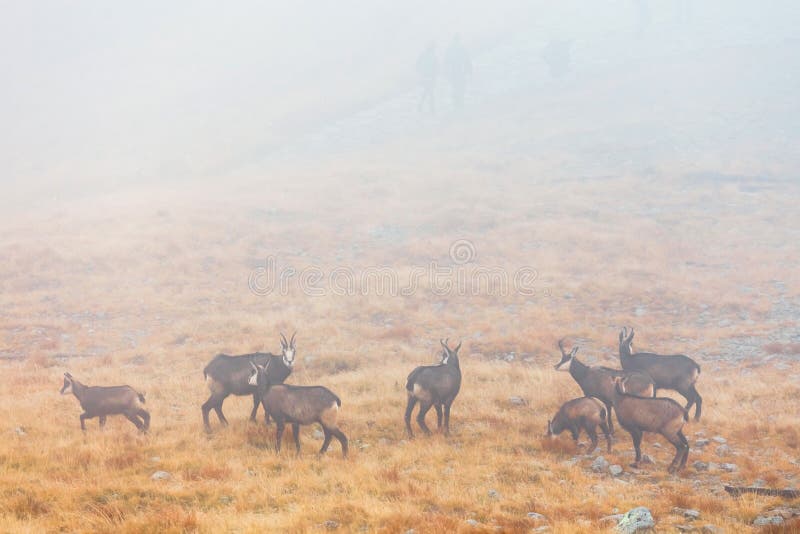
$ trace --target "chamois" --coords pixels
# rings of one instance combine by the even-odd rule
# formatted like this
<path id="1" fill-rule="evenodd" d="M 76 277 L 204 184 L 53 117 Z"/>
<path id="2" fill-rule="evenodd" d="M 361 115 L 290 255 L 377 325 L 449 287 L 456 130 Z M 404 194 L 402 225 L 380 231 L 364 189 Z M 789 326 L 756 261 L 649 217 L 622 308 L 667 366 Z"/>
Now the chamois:
<path id="1" fill-rule="evenodd" d="M 567 371 L 579 385 L 585 396 L 597 398 L 605 404 L 607 415 L 607 422 L 611 435 L 615 434 L 612 419 L 614 380 L 617 377 L 623 377 L 629 390 L 643 396 L 653 396 L 653 381 L 644 373 L 632 373 L 600 366 L 589 366 L 579 361 L 576 356 L 579 347 L 575 346 L 569 354 L 564 350 L 563 339 L 557 343 L 562 354 L 561 361 L 555 365 L 555 369 Z"/>
<path id="2" fill-rule="evenodd" d="M 593 397 L 581 397 L 569 401 L 562 405 L 552 420 L 548 420 L 548 436 L 557 435 L 568 429 L 573 439 L 577 443 L 580 431 L 584 429 L 591 441 L 587 454 L 593 452 L 596 448 L 598 443 L 597 426 L 601 428 L 606 439 L 608 452 L 612 450 L 610 431 L 606 421 L 607 417 L 607 409 L 602 401 Z"/>
<path id="3" fill-rule="evenodd" d="M 283 433 L 287 422 L 291 424 L 296 448 L 296 454 L 300 453 L 299 426 L 318 423 L 323 427 L 324 439 L 319 455 L 325 453 L 333 436 L 341 442 L 343 457 L 348 455 L 348 439 L 338 427 L 337 421 L 341 403 L 339 397 L 323 386 L 299 386 L 270 383 L 268 371 L 273 362 L 268 361 L 266 365 L 261 365 L 250 362 L 253 369 L 248 383 L 257 387 L 258 394 L 265 409 L 276 422 L 276 451 L 280 452 Z"/>
<path id="4" fill-rule="evenodd" d="M 670 442 L 676 449 L 676 454 L 668 469 L 671 474 L 685 467 L 688 458 L 689 448 L 689 443 L 682 431 L 682 427 L 688 420 L 688 411 L 673 399 L 662 397 L 641 397 L 626 393 L 622 380 L 618 376 L 615 380 L 615 385 L 613 402 L 620 425 L 631 434 L 636 454 L 635 461 L 632 466 L 637 468 L 641 458 L 641 440 L 644 432 L 657 432 Z"/>
<path id="5" fill-rule="evenodd" d="M 64 381 L 60 393 L 64 395 L 71 392 L 78 400 L 84 412 L 80 416 L 81 429 L 86 432 L 85 420 L 99 416 L 99 427 L 105 427 L 107 415 L 123 415 L 141 431 L 145 432 L 149 429 L 150 415 L 144 408 L 145 396 L 127 385 L 107 387 L 87 386 L 74 379 L 68 371 L 64 376 Z"/>
<path id="6" fill-rule="evenodd" d="M 626 336 L 626 331 L 624 327 L 619 336 L 619 352 L 621 365 L 624 370 L 644 372 L 652 378 L 655 384 L 655 389 L 667 389 L 674 390 L 681 394 L 687 401 L 685 408 L 688 410 L 696 404 L 694 420 L 699 420 L 701 416 L 702 404 L 702 399 L 695 386 L 697 380 L 700 374 L 700 366 L 692 359 L 685 355 L 660 355 L 652 353 L 634 353 L 632 344 L 635 331 L 631 327 L 630 334 Z"/>
<path id="7" fill-rule="evenodd" d="M 441 363 L 437 365 L 416 367 L 408 376 L 406 387 L 408 394 L 408 399 L 405 414 L 405 425 L 409 438 L 414 438 L 410 420 L 414 408 L 418 401 L 420 406 L 416 421 L 426 435 L 432 434 L 425 422 L 425 416 L 433 405 L 437 414 L 437 429 L 442 429 L 442 416 L 444 411 L 444 434 L 449 436 L 449 426 L 451 406 L 460 389 L 462 377 L 457 353 L 461 346 L 461 342 L 453 349 L 449 348 L 446 340 L 440 340 L 443 350 Z"/>
<path id="8" fill-rule="evenodd" d="M 585 396 L 598 398 L 606 407 L 606 415 L 609 431 L 614 435 L 614 424 L 611 419 L 611 411 L 613 407 L 614 393 L 614 379 L 620 377 L 624 379 L 628 390 L 642 396 L 653 396 L 653 381 L 645 373 L 629 373 L 608 367 L 602 367 L 588 366 L 575 357 L 579 347 L 573 347 L 569 354 L 564 349 L 564 339 L 558 341 L 558 347 L 561 351 L 561 361 L 557 363 L 555 367 L 557 371 L 568 371 L 579 385 Z M 565 369 L 564 364 L 568 364 Z"/>
<path id="9" fill-rule="evenodd" d="M 271 362 L 269 380 L 270 384 L 281 384 L 291 374 L 296 352 L 295 341 L 296 331 L 288 342 L 281 332 L 281 355 L 276 355 L 269 353 L 257 353 L 235 356 L 221 354 L 212 359 L 203 371 L 206 382 L 211 394 L 207 401 L 202 406 L 203 421 L 206 431 L 210 431 L 209 414 L 212 409 L 216 412 L 220 422 L 227 427 L 228 422 L 222 411 L 222 405 L 225 399 L 231 394 L 239 396 L 253 395 L 253 406 L 250 416 L 250 421 L 255 421 L 260 400 L 257 394 L 257 388 L 248 384 L 251 373 L 250 361 L 264 366 L 267 361 Z M 265 422 L 269 423 L 269 415 L 265 413 Z"/>

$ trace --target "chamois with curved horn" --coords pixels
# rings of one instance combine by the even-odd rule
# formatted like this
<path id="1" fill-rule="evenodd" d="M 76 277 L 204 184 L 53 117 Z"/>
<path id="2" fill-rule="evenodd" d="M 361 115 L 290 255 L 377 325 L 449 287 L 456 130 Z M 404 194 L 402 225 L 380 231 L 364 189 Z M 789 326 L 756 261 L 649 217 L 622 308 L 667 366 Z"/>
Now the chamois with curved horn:
<path id="1" fill-rule="evenodd" d="M 272 362 L 268 361 L 265 366 L 251 362 L 252 372 L 248 383 L 257 387 L 258 394 L 265 409 L 276 422 L 276 451 L 280 452 L 282 439 L 286 423 L 292 424 L 296 453 L 300 454 L 299 426 L 318 423 L 323 427 L 324 441 L 319 453 L 325 453 L 333 437 L 337 438 L 341 444 L 343 457 L 347 457 L 348 449 L 348 439 L 338 426 L 338 417 L 342 402 L 337 395 L 323 386 L 299 386 L 270 383 L 269 372 Z"/>
<path id="2" fill-rule="evenodd" d="M 458 356 L 458 352 L 461 346 L 461 342 L 452 350 L 448 345 L 447 340 L 439 340 L 443 348 L 441 363 L 437 365 L 416 367 L 409 375 L 406 386 L 408 398 L 405 414 L 405 426 L 409 437 L 413 437 L 410 419 L 414 408 L 418 402 L 420 406 L 416 421 L 425 434 L 432 434 L 425 422 L 425 416 L 432 406 L 436 409 L 437 417 L 437 428 L 442 429 L 442 420 L 444 415 L 444 434 L 449 436 L 449 426 L 451 406 L 460 390 L 462 376 Z"/>
<path id="3" fill-rule="evenodd" d="M 690 410 L 692 406 L 696 404 L 694 420 L 700 420 L 702 407 L 702 398 L 696 388 L 696 383 L 700 374 L 700 366 L 691 358 L 683 354 L 669 355 L 662 355 L 651 353 L 634 353 L 633 348 L 634 328 L 628 333 L 625 327 L 619 334 L 619 352 L 622 368 L 627 371 L 636 371 L 645 373 L 653 379 L 656 390 L 661 389 L 675 390 L 687 400 L 686 411 Z"/>
<path id="4" fill-rule="evenodd" d="M 289 342 L 281 332 L 281 355 L 276 355 L 269 353 L 257 353 L 234 356 L 221 354 L 212 359 L 203 371 L 206 382 L 211 394 L 207 401 L 202 406 L 203 421 L 206 431 L 210 431 L 209 413 L 213 408 L 223 426 L 229 424 L 222 411 L 222 405 L 225 399 L 231 394 L 239 396 L 253 395 L 253 406 L 250 416 L 250 421 L 255 421 L 259 404 L 261 400 L 257 393 L 257 388 L 249 383 L 251 372 L 250 362 L 265 366 L 270 361 L 270 370 L 268 379 L 271 384 L 281 384 L 291 374 L 296 354 L 295 338 L 296 332 L 292 336 Z M 269 414 L 265 412 L 265 422 L 269 423 Z"/>
<path id="5" fill-rule="evenodd" d="M 589 366 L 581 362 L 576 356 L 578 349 L 577 345 L 568 354 L 563 346 L 564 338 L 557 343 L 562 354 L 561 361 L 554 366 L 556 370 L 568 371 L 573 378 L 579 385 L 585 396 L 597 398 L 605 404 L 606 410 L 607 424 L 611 433 L 614 433 L 612 418 L 614 379 L 619 376 L 624 379 L 629 390 L 643 396 L 653 396 L 654 387 L 653 382 L 646 374 L 638 372 L 630 372 L 599 366 Z"/>

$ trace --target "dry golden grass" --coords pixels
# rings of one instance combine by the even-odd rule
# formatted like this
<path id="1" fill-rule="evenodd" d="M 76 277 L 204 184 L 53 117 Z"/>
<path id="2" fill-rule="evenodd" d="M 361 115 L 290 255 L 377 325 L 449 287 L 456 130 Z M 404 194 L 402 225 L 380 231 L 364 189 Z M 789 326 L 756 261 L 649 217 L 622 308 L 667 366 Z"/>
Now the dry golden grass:
<path id="1" fill-rule="evenodd" d="M 379 151 L 364 160 L 275 169 L 273 176 L 185 190 L 133 191 L 15 214 L 3 221 L 0 314 L 3 356 L 0 395 L 0 515 L 3 530 L 22 532 L 63 531 L 123 532 L 324 531 L 335 523 L 341 531 L 417 532 L 474 531 L 465 521 L 473 518 L 487 529 L 521 533 L 539 525 L 525 515 L 532 510 L 545 515 L 554 532 L 597 532 L 611 527 L 602 517 L 640 504 L 650 507 L 664 531 L 685 521 L 670 512 L 675 506 L 699 509 L 702 524 L 713 524 L 732 532 L 747 529 L 757 514 L 780 501 L 761 497 L 730 498 L 721 490 L 724 483 L 749 484 L 758 479 L 778 488 L 798 483 L 798 363 L 787 358 L 732 360 L 732 337 L 757 337 L 766 354 L 796 355 L 796 346 L 772 339 L 797 318 L 770 315 L 776 298 L 774 280 L 781 280 L 790 299 L 797 296 L 800 254 L 787 232 L 800 226 L 800 216 L 786 191 L 767 191 L 754 198 L 729 186 L 676 187 L 672 178 L 645 180 L 628 176 L 579 182 L 567 179 L 557 145 L 547 160 L 509 162 L 498 173 L 455 152 L 432 161 L 426 153 L 386 170 Z M 632 324 L 638 329 L 637 347 L 695 355 L 704 369 L 698 386 L 705 400 L 703 421 L 687 423 L 686 435 L 726 436 L 734 455 L 718 459 L 713 445 L 690 453 L 689 466 L 678 478 L 665 473 L 673 453 L 662 438 L 648 435 L 643 448 L 657 463 L 618 480 L 592 470 L 568 437 L 543 438 L 546 422 L 562 402 L 581 392 L 568 375 L 554 372 L 557 339 L 564 336 L 581 344 L 582 359 L 615 366 L 617 329 Z M 201 369 L 214 354 L 278 349 L 278 331 L 298 331 L 298 364 L 289 382 L 327 385 L 343 399 L 343 429 L 353 445 L 350 458 L 342 461 L 336 441 L 326 457 L 317 459 L 313 428 L 302 428 L 303 455 L 273 452 L 274 428 L 247 422 L 250 398 L 229 398 L 224 407 L 231 427 L 203 434 L 199 406 L 207 397 Z M 537 268 L 536 296 L 436 296 L 425 279 L 413 295 L 399 297 L 364 295 L 308 297 L 295 288 L 287 295 L 256 296 L 247 289 L 248 275 L 273 254 L 281 266 L 360 269 L 387 264 L 403 274 L 434 261 L 448 265 L 448 247 L 457 239 L 469 239 L 476 245 L 478 265 Z M 451 437 L 404 439 L 405 377 L 414 366 L 434 361 L 443 337 L 461 340 L 464 383 L 453 408 Z M 58 396 L 62 373 L 68 370 L 81 381 L 95 385 L 129 384 L 146 393 L 153 429 L 140 436 L 126 420 L 113 416 L 102 432 L 92 420 L 85 435 L 79 431 L 77 400 Z M 610 461 L 627 467 L 633 450 L 621 428 Z M 737 472 L 696 472 L 693 461 L 736 462 Z M 155 470 L 170 472 L 170 480 L 150 480 Z M 528 404 L 511 405 L 509 396 L 521 396 Z M 495 357 L 514 350 L 512 363 Z"/>

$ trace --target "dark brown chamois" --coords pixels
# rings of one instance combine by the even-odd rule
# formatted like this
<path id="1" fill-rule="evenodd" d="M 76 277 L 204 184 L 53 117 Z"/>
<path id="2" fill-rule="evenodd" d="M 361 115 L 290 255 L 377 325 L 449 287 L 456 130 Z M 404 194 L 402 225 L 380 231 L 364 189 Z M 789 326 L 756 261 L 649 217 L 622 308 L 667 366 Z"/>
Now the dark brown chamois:
<path id="1" fill-rule="evenodd" d="M 646 373 L 654 380 L 656 390 L 661 389 L 675 390 L 688 400 L 685 407 L 688 411 L 695 404 L 695 421 L 701 418 L 702 398 L 698 392 L 695 385 L 700 373 L 700 366 L 691 358 L 685 355 L 660 355 L 652 353 L 634 353 L 632 344 L 634 336 L 634 331 L 631 327 L 630 334 L 626 336 L 626 330 L 624 327 L 619 336 L 619 351 L 622 368 L 627 371 L 637 371 Z"/>
<path id="2" fill-rule="evenodd" d="M 573 439 L 577 443 L 580 431 L 584 429 L 591 441 L 587 454 L 591 453 L 596 449 L 598 442 L 597 427 L 600 427 L 607 441 L 607 448 L 610 453 L 612 448 L 610 432 L 607 422 L 607 409 L 602 401 L 593 397 L 581 397 L 569 401 L 562 405 L 552 420 L 548 420 L 548 436 L 558 435 L 565 430 L 569 430 Z"/>
<path id="3" fill-rule="evenodd" d="M 228 422 L 222 411 L 223 402 L 231 394 L 239 396 L 253 395 L 253 406 L 250 416 L 250 421 L 255 421 L 260 400 L 257 394 L 257 387 L 249 385 L 249 379 L 252 372 L 250 362 L 263 365 L 271 361 L 269 379 L 270 384 L 281 384 L 291 374 L 296 352 L 295 341 L 296 332 L 288 342 L 281 332 L 281 355 L 275 355 L 268 353 L 257 353 L 234 356 L 222 354 L 216 356 L 203 370 L 205 379 L 211 394 L 207 401 L 202 405 L 203 420 L 206 431 L 210 431 L 209 414 L 212 409 L 216 412 L 220 423 L 227 426 Z M 265 421 L 269 423 L 269 415 L 265 413 Z"/>
<path id="4" fill-rule="evenodd" d="M 453 349 L 449 348 L 447 341 L 440 341 L 443 348 L 441 364 L 437 365 L 417 367 L 409 374 L 406 387 L 408 398 L 405 414 L 405 425 L 408 436 L 413 438 L 413 432 L 411 426 L 411 416 L 415 406 L 419 401 L 420 407 L 416 420 L 423 432 L 429 436 L 431 433 L 425 422 L 425 416 L 433 405 L 437 414 L 437 428 L 442 429 L 442 417 L 444 411 L 444 434 L 449 436 L 449 426 L 451 406 L 459 391 L 462 377 L 457 353 L 461 346 L 461 342 Z"/>
<path id="5" fill-rule="evenodd" d="M 688 419 L 688 411 L 673 399 L 662 397 L 641 397 L 626 393 L 622 380 L 618 377 L 615 382 L 614 399 L 614 405 L 620 425 L 631 434 L 635 450 L 635 461 L 632 466 L 636 468 L 641 460 L 641 443 L 644 432 L 652 432 L 660 434 L 676 448 L 676 454 L 668 469 L 671 474 L 685 467 L 688 458 L 689 448 L 689 443 L 682 431 L 682 427 Z"/>
<path id="6" fill-rule="evenodd" d="M 341 403 L 339 397 L 323 386 L 299 386 L 280 384 L 270 384 L 269 379 L 269 368 L 273 363 L 268 361 L 266 365 L 252 364 L 250 384 L 256 386 L 262 403 L 266 411 L 276 421 L 276 449 L 279 453 L 286 423 L 291 424 L 297 453 L 300 453 L 299 426 L 319 423 L 323 429 L 324 439 L 319 455 L 326 452 L 333 437 L 337 438 L 341 444 L 343 457 L 348 455 L 348 439 L 338 427 L 338 419 Z"/>
<path id="7" fill-rule="evenodd" d="M 564 350 L 563 339 L 557 343 L 562 354 L 560 362 L 554 366 L 556 370 L 568 371 L 573 378 L 579 385 L 585 396 L 597 398 L 605 404 L 607 415 L 607 422 L 610 432 L 614 433 L 612 418 L 614 379 L 618 377 L 623 377 L 629 390 L 643 396 L 653 396 L 653 381 L 644 373 L 627 373 L 623 371 L 600 366 L 588 366 L 577 359 L 576 354 L 579 348 L 575 346 L 569 354 Z"/>
<path id="8" fill-rule="evenodd" d="M 86 431 L 85 420 L 99 416 L 99 424 L 101 428 L 105 426 L 107 415 L 123 415 L 141 431 L 145 432 L 149 429 L 150 415 L 144 408 L 145 396 L 127 385 L 110 387 L 90 386 L 85 385 L 74 379 L 70 373 L 65 373 L 63 386 L 59 392 L 63 395 L 72 392 L 78 400 L 84 412 L 80 416 L 81 430 Z"/>

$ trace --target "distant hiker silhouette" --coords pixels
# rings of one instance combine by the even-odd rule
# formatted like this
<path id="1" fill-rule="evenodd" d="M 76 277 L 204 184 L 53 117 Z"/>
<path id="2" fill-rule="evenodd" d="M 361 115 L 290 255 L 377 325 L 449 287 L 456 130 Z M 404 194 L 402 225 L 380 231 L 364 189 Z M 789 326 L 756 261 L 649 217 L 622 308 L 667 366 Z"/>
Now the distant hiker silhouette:
<path id="1" fill-rule="evenodd" d="M 432 40 L 418 58 L 416 64 L 417 72 L 421 87 L 420 97 L 418 103 L 418 111 L 422 113 L 426 111 L 431 114 L 435 114 L 435 91 L 439 67 L 439 61 L 436 52 L 436 45 Z"/>
<path id="2" fill-rule="evenodd" d="M 460 36 L 456 33 L 446 53 L 444 64 L 445 70 L 445 74 L 451 86 L 453 104 L 456 109 L 462 109 L 466 86 L 472 74 L 472 64 L 469 54 L 461 42 Z"/>

